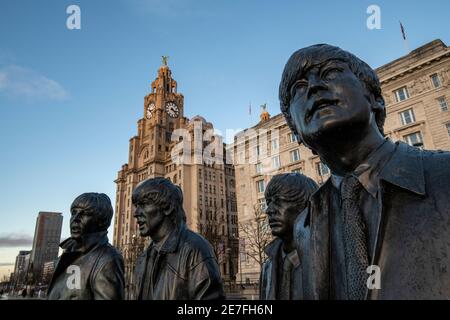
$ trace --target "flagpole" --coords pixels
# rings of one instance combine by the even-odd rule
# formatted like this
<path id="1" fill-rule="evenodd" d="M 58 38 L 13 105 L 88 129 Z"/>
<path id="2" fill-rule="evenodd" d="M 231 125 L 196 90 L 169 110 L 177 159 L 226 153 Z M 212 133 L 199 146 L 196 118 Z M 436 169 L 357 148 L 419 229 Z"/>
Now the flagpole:
<path id="1" fill-rule="evenodd" d="M 253 124 L 253 118 L 251 106 L 251 101 L 249 104 L 249 108 L 250 124 L 250 128 Z"/>
<path id="2" fill-rule="evenodd" d="M 403 39 L 404 46 L 407 54 L 409 54 L 410 53 L 409 46 L 405 31 L 403 24 L 399 20 L 400 26 L 400 27 Z"/>
<path id="3" fill-rule="evenodd" d="M 405 49 L 408 55 L 410 53 L 408 41 L 407 39 L 404 39 L 403 43 L 404 42 Z"/>

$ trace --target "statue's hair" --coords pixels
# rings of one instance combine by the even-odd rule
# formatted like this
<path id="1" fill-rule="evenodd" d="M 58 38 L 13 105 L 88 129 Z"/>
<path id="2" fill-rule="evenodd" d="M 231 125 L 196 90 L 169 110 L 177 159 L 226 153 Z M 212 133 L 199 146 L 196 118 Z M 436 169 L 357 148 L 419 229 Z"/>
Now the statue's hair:
<path id="1" fill-rule="evenodd" d="M 350 70 L 355 74 L 367 89 L 383 107 L 377 111 L 375 115 L 377 126 L 381 134 L 384 135 L 383 128 L 386 116 L 386 112 L 380 84 L 378 77 L 373 69 L 367 64 L 354 55 L 338 47 L 326 44 L 318 44 L 303 48 L 293 53 L 287 62 L 283 71 L 279 88 L 279 97 L 281 110 L 291 130 L 298 136 L 298 133 L 294 125 L 289 112 L 290 102 L 292 98 L 290 90 L 293 84 L 299 79 L 312 67 L 334 60 L 342 61 L 348 65 Z"/>
<path id="2" fill-rule="evenodd" d="M 186 222 L 186 216 L 183 207 L 183 194 L 181 188 L 175 185 L 168 179 L 162 177 L 159 177 L 146 180 L 137 185 L 132 194 L 132 200 L 133 204 L 152 202 L 163 210 L 167 210 L 171 205 L 173 209 L 169 216 L 172 221 L 176 224 L 179 225 Z"/>
<path id="3" fill-rule="evenodd" d="M 275 198 L 294 203 L 300 207 L 299 213 L 305 208 L 312 194 L 318 189 L 318 185 L 311 178 L 299 173 L 284 173 L 275 175 L 269 182 L 265 191 L 265 199 Z"/>
<path id="4" fill-rule="evenodd" d="M 103 231 L 107 230 L 111 223 L 112 218 L 113 214 L 113 210 L 110 198 L 106 194 L 102 193 L 97 193 L 92 192 L 88 193 L 84 193 L 80 195 L 75 199 L 71 205 L 71 211 L 76 208 L 85 209 L 83 210 L 89 209 L 95 214 L 95 218 L 99 223 L 100 230 Z"/>

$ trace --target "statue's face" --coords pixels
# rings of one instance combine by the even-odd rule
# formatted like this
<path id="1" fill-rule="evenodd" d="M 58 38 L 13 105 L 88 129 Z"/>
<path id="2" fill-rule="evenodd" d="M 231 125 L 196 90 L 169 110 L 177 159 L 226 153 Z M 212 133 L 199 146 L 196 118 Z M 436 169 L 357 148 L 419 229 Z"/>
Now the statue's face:
<path id="1" fill-rule="evenodd" d="M 145 237 L 154 235 L 160 228 L 166 216 L 164 211 L 160 207 L 155 205 L 155 203 L 147 199 L 144 203 L 143 201 L 135 203 L 135 209 L 134 216 L 137 220 L 139 228 L 140 235 Z"/>
<path id="2" fill-rule="evenodd" d="M 303 77 L 295 82 L 290 89 L 291 99 L 289 111 L 296 129 L 306 144 L 313 148 L 318 142 L 316 137 L 323 137 L 323 134 L 329 133 L 333 135 L 339 134 L 339 130 L 344 127 L 358 130 L 362 127 L 368 127 L 374 115 L 371 110 L 370 95 L 363 84 L 348 67 L 346 63 L 339 61 L 331 60 L 319 66 L 315 66 L 306 72 Z M 354 139 L 358 139 L 357 133 Z"/>
<path id="3" fill-rule="evenodd" d="M 96 215 L 95 211 L 89 208 L 72 207 L 71 211 L 70 228 L 71 234 L 71 238 L 78 239 L 84 235 L 100 231 L 100 225 Z"/>
<path id="4" fill-rule="evenodd" d="M 273 235 L 282 238 L 288 235 L 291 235 L 293 231 L 293 227 L 295 220 L 300 212 L 301 208 L 298 207 L 298 204 L 280 199 L 276 197 L 268 197 L 266 200 L 267 206 L 266 213 L 268 216 L 269 224 Z"/>

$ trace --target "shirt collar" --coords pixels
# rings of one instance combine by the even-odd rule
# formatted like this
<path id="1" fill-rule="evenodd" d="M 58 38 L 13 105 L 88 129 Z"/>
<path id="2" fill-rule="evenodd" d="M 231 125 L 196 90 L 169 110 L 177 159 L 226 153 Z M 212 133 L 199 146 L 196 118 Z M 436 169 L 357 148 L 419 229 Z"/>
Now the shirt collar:
<path id="1" fill-rule="evenodd" d="M 374 197 L 376 197 L 379 187 L 380 175 L 383 169 L 390 159 L 394 152 L 397 146 L 387 138 L 386 138 L 384 142 L 368 155 L 368 157 L 356 168 L 352 174 L 357 178 L 366 191 Z M 342 181 L 343 177 L 332 173 L 331 180 L 335 188 L 340 189 L 340 185 Z"/>
<path id="2" fill-rule="evenodd" d="M 427 195 L 426 194 L 425 171 L 422 157 L 423 152 L 400 141 L 396 141 L 392 151 L 392 156 L 386 162 L 384 166 L 379 173 L 379 179 L 390 183 L 391 184 L 421 196 Z M 327 198 L 326 194 L 330 192 L 333 187 L 333 178 L 330 178 L 311 195 L 311 201 L 310 205 L 317 208 L 322 200 Z M 309 210 L 306 218 L 305 219 L 305 226 L 312 224 L 314 218 L 311 214 L 311 210 Z M 314 212 L 320 214 L 320 210 Z"/>
<path id="3" fill-rule="evenodd" d="M 289 259 L 293 266 L 296 267 L 300 264 L 300 260 L 296 250 L 295 249 L 293 250 L 289 253 L 285 254 L 282 247 L 283 242 L 280 238 L 276 237 L 273 241 L 268 244 L 265 249 L 265 252 L 273 261 L 278 253 L 284 258 L 287 254 L 287 259 Z"/>
<path id="4" fill-rule="evenodd" d="M 403 142 L 396 142 L 396 151 L 393 155 L 380 174 L 380 179 L 384 180 L 399 187 L 422 196 L 426 195 L 425 170 L 424 171 L 423 156 L 424 152 Z"/>
<path id="5" fill-rule="evenodd" d="M 108 243 L 107 231 L 98 232 L 87 234 L 83 236 L 78 240 L 71 237 L 62 242 L 59 246 L 66 252 L 77 252 L 84 253 L 88 251 L 97 245 L 102 245 Z"/>
<path id="6" fill-rule="evenodd" d="M 186 229 L 186 226 L 183 222 L 181 225 L 177 227 L 167 236 L 163 239 L 157 243 L 153 241 L 150 243 L 149 248 L 155 248 L 158 252 L 167 253 L 175 252 L 177 250 L 178 246 L 181 236 L 182 232 Z"/>

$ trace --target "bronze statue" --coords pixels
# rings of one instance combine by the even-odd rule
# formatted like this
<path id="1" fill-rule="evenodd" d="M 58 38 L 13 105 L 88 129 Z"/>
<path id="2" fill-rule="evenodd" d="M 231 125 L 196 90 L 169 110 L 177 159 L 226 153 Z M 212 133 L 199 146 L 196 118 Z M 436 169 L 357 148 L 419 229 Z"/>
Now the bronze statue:
<path id="1" fill-rule="evenodd" d="M 450 299 L 450 153 L 439 151 L 421 151 L 402 142 L 395 143 L 384 137 L 383 128 L 386 112 L 378 77 L 368 65 L 352 54 L 334 46 L 322 44 L 300 49 L 290 57 L 284 69 L 279 90 L 281 109 L 291 129 L 298 139 L 318 155 L 331 170 L 332 176 L 312 197 L 309 206 L 299 217 L 294 228 L 294 232 L 303 270 L 303 299 Z M 372 279 L 381 279 L 378 285 L 373 286 Z"/>
<path id="2" fill-rule="evenodd" d="M 276 174 L 268 184 L 265 193 L 265 197 L 267 205 L 266 211 L 272 233 L 276 238 L 266 247 L 265 251 L 268 257 L 261 270 L 260 283 L 260 300 L 297 300 L 302 298 L 302 271 L 299 258 L 295 246 L 293 235 L 294 222 L 298 216 L 306 207 L 310 197 L 318 188 L 317 184 L 311 179 L 303 175 L 296 173 Z"/>
<path id="3" fill-rule="evenodd" d="M 134 215 L 137 220 L 141 237 L 151 237 L 150 245 L 138 259 L 134 274 L 136 287 L 135 297 L 139 300 L 199 300 L 224 299 L 224 293 L 218 264 L 212 248 L 208 241 L 198 234 L 188 229 L 185 222 L 186 218 L 183 208 L 183 195 L 181 189 L 164 178 L 153 178 L 141 182 L 134 190 L 132 194 L 132 201 L 136 209 Z"/>
<path id="4" fill-rule="evenodd" d="M 84 193 L 76 198 L 71 205 L 71 216 L 70 223 L 71 237 L 61 243 L 61 247 L 64 251 L 57 263 L 48 291 L 48 299 L 53 300 L 118 300 L 124 298 L 124 267 L 122 255 L 112 246 L 108 243 L 107 230 L 111 222 L 113 211 L 109 197 L 102 193 Z"/>

